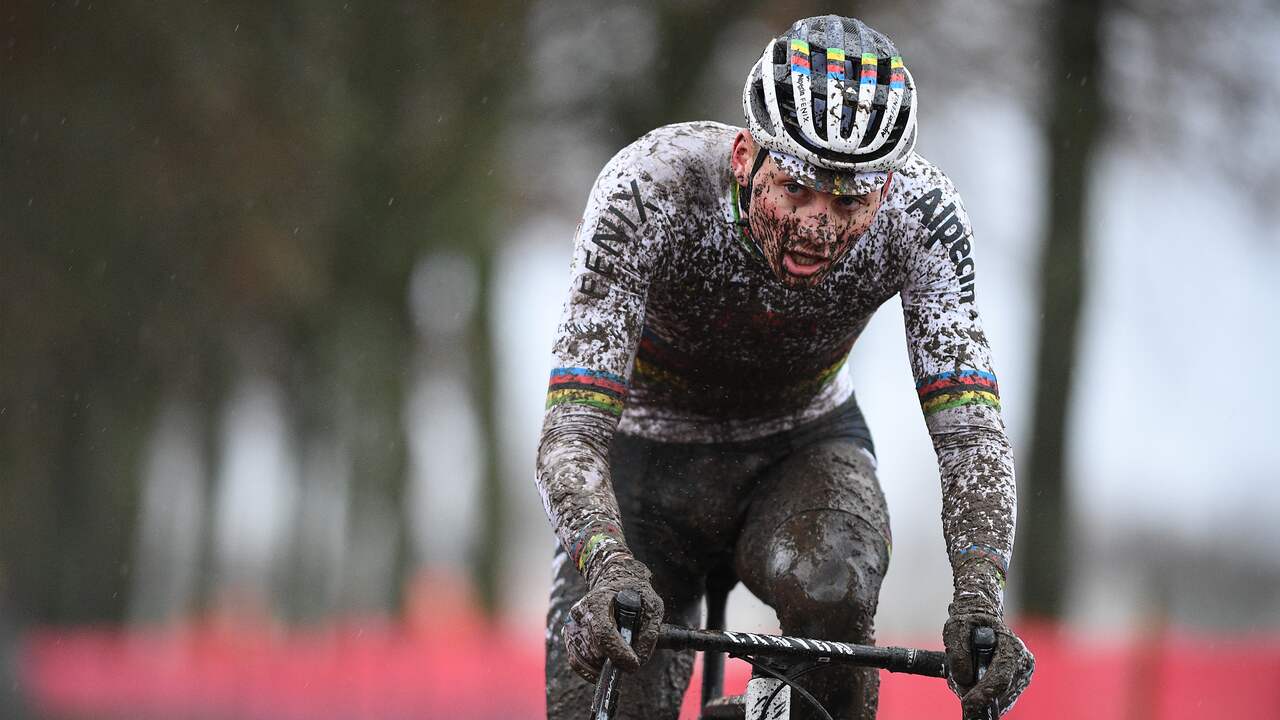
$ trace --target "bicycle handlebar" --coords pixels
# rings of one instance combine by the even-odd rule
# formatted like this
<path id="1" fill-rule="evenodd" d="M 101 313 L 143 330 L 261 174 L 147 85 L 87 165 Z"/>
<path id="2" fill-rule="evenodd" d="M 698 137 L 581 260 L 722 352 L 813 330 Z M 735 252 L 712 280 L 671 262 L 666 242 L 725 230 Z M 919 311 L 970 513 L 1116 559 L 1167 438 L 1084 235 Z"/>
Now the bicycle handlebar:
<path id="1" fill-rule="evenodd" d="M 799 658 L 866 667 L 874 667 L 891 671 L 940 678 L 945 677 L 945 652 L 909 648 L 870 646 L 793 637 L 737 632 L 693 629 L 663 624 L 656 647 L 677 650 L 696 650 L 727 653 L 731 655 L 757 655 L 784 658 Z"/>
<path id="2" fill-rule="evenodd" d="M 662 624 L 657 644 L 657 648 L 677 650 L 696 650 L 741 657 L 748 656 L 801 659 L 824 663 L 843 664 L 884 669 L 889 671 L 941 678 L 946 677 L 945 652 L 909 648 L 869 646 L 804 638 L 715 630 L 696 629 Z M 611 720 L 616 709 L 619 671 L 611 662 L 606 661 L 596 685 L 591 714 L 592 720 Z M 620 633 L 626 642 L 632 642 L 641 609 L 639 596 L 625 589 L 615 597 L 614 610 Z"/>

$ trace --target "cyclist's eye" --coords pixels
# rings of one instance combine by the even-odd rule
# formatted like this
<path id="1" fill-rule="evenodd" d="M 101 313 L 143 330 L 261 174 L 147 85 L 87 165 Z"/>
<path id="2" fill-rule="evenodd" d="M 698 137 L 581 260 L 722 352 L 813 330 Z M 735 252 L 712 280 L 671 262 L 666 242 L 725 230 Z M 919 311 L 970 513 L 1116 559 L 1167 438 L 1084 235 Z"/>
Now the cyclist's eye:
<path id="1" fill-rule="evenodd" d="M 867 196 L 849 196 L 840 196 L 837 200 L 838 206 L 844 209 L 850 209 L 857 206 L 863 206 L 867 204 Z"/>
<path id="2" fill-rule="evenodd" d="M 791 195 L 798 195 L 804 191 L 803 186 L 795 182 L 789 182 L 784 185 L 785 192 Z"/>

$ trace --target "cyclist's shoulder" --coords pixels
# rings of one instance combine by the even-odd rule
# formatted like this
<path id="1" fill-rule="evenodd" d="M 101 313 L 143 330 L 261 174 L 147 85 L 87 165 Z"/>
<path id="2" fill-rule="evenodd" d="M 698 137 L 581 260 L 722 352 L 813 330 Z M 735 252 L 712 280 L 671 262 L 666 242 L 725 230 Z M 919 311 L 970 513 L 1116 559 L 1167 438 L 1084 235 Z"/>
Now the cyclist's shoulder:
<path id="1" fill-rule="evenodd" d="M 706 153 L 727 153 L 734 137 L 741 129 L 737 127 L 713 121 L 689 121 L 660 126 L 646 133 L 637 140 L 636 144 L 658 147 L 672 153 L 697 157 Z"/>
<path id="2" fill-rule="evenodd" d="M 951 179 L 936 165 L 914 151 L 902 166 L 894 171 L 893 185 L 885 204 L 887 209 L 901 211 L 910 222 L 928 224 L 932 207 L 953 202 L 959 205 L 960 199 L 958 191 Z"/>
<path id="3" fill-rule="evenodd" d="M 650 131 L 618 151 L 606 166 L 605 173 L 623 174 L 659 180 L 710 179 L 728 172 L 728 160 L 734 135 L 738 132 L 738 128 L 716 122 L 699 121 L 665 125 Z"/>
<path id="4" fill-rule="evenodd" d="M 644 201 L 652 201 L 667 215 L 702 214 L 718 212 L 723 192 L 728 186 L 731 175 L 729 159 L 733 138 L 739 128 L 714 122 L 701 121 L 666 125 L 652 130 L 618 151 L 602 170 L 597 180 L 597 191 L 605 193 L 611 198 L 620 193 L 643 197 Z"/>
<path id="5" fill-rule="evenodd" d="M 932 256 L 947 254 L 936 249 L 940 238 L 947 246 L 950 241 L 969 234 L 969 219 L 959 192 L 953 182 L 938 166 L 916 153 L 912 153 L 905 164 L 895 171 L 893 183 L 882 210 L 886 216 L 884 227 L 889 230 L 887 237 L 909 257 L 932 262 L 938 260 Z M 933 252 L 917 252 L 922 248 Z"/>

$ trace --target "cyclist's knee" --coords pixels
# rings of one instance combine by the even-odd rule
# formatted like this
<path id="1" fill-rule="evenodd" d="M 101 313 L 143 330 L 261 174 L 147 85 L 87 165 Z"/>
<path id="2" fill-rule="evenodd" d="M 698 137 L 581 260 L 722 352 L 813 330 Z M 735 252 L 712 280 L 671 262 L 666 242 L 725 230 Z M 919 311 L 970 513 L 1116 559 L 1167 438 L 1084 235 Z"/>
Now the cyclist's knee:
<path id="1" fill-rule="evenodd" d="M 776 609 L 785 632 L 837 639 L 869 641 L 880 588 L 888 563 L 887 541 L 879 531 L 857 516 L 839 510 L 815 510 L 796 514 L 785 521 L 775 534 L 763 560 L 767 598 Z"/>

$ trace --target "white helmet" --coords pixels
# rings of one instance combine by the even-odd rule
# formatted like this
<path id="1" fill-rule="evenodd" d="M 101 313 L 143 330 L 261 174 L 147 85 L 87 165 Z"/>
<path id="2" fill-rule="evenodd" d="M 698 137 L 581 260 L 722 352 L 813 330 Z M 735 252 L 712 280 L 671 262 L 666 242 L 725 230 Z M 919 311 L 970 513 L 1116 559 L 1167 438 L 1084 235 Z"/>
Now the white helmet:
<path id="1" fill-rule="evenodd" d="M 749 132 L 761 148 L 785 154 L 835 173 L 889 172 L 906 162 L 916 142 L 916 96 L 914 82 L 890 39 L 856 19 L 831 15 L 798 20 L 785 33 L 769 43 L 747 77 L 743 93 L 743 104 Z"/>

